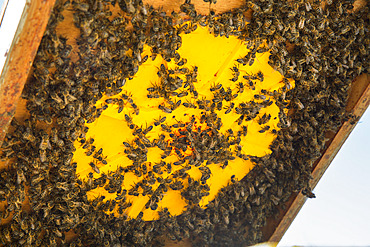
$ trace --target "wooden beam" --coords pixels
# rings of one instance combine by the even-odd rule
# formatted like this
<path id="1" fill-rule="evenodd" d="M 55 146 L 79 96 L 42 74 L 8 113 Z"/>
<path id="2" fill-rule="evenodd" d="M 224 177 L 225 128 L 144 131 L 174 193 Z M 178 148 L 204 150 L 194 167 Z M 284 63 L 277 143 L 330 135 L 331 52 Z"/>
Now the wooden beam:
<path id="1" fill-rule="evenodd" d="M 310 186 L 313 190 L 317 184 L 344 143 L 356 125 L 349 122 L 351 121 L 346 121 L 339 129 L 333 138 L 330 144 L 321 157 L 314 166 L 312 173 L 313 178 L 310 182 Z M 352 89 L 349 94 L 349 98 L 346 106 L 347 111 L 359 117 L 363 115 L 370 103 L 370 75 L 364 74 L 360 76 L 353 82 Z M 267 233 L 263 236 L 270 242 L 279 242 L 295 218 L 307 199 L 307 198 L 300 193 L 294 193 L 287 204 L 287 208 L 283 214 L 282 218 L 276 221 L 278 225 L 275 227 L 270 225 L 269 228 L 274 230 L 269 238 Z"/>
<path id="2" fill-rule="evenodd" d="M 202 0 L 192 0 L 191 2 L 194 6 L 197 12 L 202 15 L 209 15 L 210 10 L 214 10 L 216 14 L 225 12 L 229 11 L 233 9 L 239 8 L 245 5 L 245 2 L 242 0 L 218 0 L 216 4 L 207 3 Z M 180 10 L 180 5 L 186 1 L 184 0 L 143 0 L 143 4 L 148 4 L 154 7 L 154 8 L 161 9 L 167 13 L 171 13 L 172 11 L 179 12 Z"/>
<path id="3" fill-rule="evenodd" d="M 55 0 L 34 0 L 30 1 L 27 1 L 10 49 L 9 54 L 5 63 L 3 71 L 0 78 L 0 147 L 9 125 L 14 115 L 17 105 L 37 51 L 39 45 L 43 36 L 46 27 L 55 2 Z"/>

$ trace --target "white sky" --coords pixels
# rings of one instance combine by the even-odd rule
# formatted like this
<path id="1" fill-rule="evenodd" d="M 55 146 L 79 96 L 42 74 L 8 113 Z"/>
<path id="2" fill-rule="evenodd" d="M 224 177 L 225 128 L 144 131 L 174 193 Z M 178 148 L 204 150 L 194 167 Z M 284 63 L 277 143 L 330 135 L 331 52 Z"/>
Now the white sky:
<path id="1" fill-rule="evenodd" d="M 4 0 L 0 0 L 0 9 L 1 9 L 4 2 Z"/>
<path id="2" fill-rule="evenodd" d="M 10 0 L 7 7 L 0 30 L 0 70 L 1 72 L 6 59 L 5 55 L 9 49 L 11 44 L 21 16 L 25 5 L 26 0 Z M 0 0 L 0 11 L 1 9 L 3 0 Z"/>
<path id="3" fill-rule="evenodd" d="M 295 245 L 308 246 L 370 246 L 370 134 L 370 112 L 368 109 L 339 152 L 315 189 L 316 198 L 307 201 L 286 233 L 278 246 L 291 246 Z M 6 59 L 4 55 L 10 46 L 26 0 L 10 0 L 0 30 L 0 72 Z M 0 7 L 2 2 L 4 0 L 0 0 Z"/>

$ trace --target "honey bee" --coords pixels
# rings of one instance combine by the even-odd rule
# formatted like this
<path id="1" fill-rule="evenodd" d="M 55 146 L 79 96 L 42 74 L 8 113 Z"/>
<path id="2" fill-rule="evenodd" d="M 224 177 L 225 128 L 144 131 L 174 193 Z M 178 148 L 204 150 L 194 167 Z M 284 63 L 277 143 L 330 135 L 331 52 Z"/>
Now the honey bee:
<path id="1" fill-rule="evenodd" d="M 180 98 L 183 97 L 184 97 L 188 95 L 188 92 L 187 91 L 183 91 L 176 96 Z"/>
<path id="2" fill-rule="evenodd" d="M 41 150 L 39 150 L 40 156 L 39 155 L 40 159 L 41 164 L 42 163 L 46 162 L 47 159 L 46 150 L 39 149 Z"/>
<path id="3" fill-rule="evenodd" d="M 262 82 L 264 81 L 264 75 L 260 70 L 257 74 L 258 79 Z"/>
<path id="4" fill-rule="evenodd" d="M 300 110 L 304 109 L 304 106 L 299 99 L 295 99 L 296 107 L 297 105 L 298 110 Z"/>
<path id="5" fill-rule="evenodd" d="M 238 83 L 236 89 L 237 87 L 237 93 L 243 93 L 244 91 L 244 87 L 245 89 L 244 84 L 245 83 L 240 82 Z"/>
<path id="6" fill-rule="evenodd" d="M 131 106 L 134 110 L 134 113 L 137 115 L 139 115 L 139 110 L 136 104 L 134 103 L 132 103 Z"/>
<path id="7" fill-rule="evenodd" d="M 164 121 L 165 123 L 166 117 L 160 117 L 154 121 L 154 126 L 157 126 L 163 123 Z"/>
<path id="8" fill-rule="evenodd" d="M 235 179 L 235 175 L 232 175 L 230 179 L 230 180 L 232 183 L 236 183 L 238 181 Z"/>
<path id="9" fill-rule="evenodd" d="M 307 188 L 303 190 L 302 189 L 302 194 L 309 198 L 316 198 L 315 194 L 308 188 Z"/>
<path id="10" fill-rule="evenodd" d="M 113 25 L 117 25 L 121 24 L 125 22 L 125 18 L 123 17 L 117 17 L 113 19 L 112 23 Z"/>
<path id="11" fill-rule="evenodd" d="M 24 139 L 29 140 L 27 141 L 34 142 L 36 140 L 35 136 L 31 133 L 31 129 L 28 127 L 27 127 L 25 132 L 22 134 Z"/>
<path id="12" fill-rule="evenodd" d="M 257 121 L 258 124 L 261 125 L 265 124 L 271 119 L 271 115 L 269 113 L 267 116 L 266 112 L 264 115 L 260 117 Z"/>
<path id="13" fill-rule="evenodd" d="M 181 104 L 181 100 L 177 101 L 176 103 L 172 104 L 171 105 L 171 111 L 173 111 L 178 108 Z"/>
<path id="14" fill-rule="evenodd" d="M 39 146 L 40 150 L 46 150 L 47 148 L 50 149 L 52 148 L 49 140 L 49 135 L 47 133 L 43 133 L 41 138 L 42 138 Z"/>
<path id="15" fill-rule="evenodd" d="M 266 98 L 266 96 L 261 94 L 255 94 L 254 97 L 256 99 L 265 100 Z"/>
<path id="16" fill-rule="evenodd" d="M 233 78 L 231 79 L 230 80 L 234 82 L 236 82 L 238 80 L 240 73 L 237 67 L 233 66 L 235 67 L 231 68 L 231 70 L 233 74 Z"/>
<path id="17" fill-rule="evenodd" d="M 210 91 L 213 92 L 220 89 L 222 86 L 222 84 L 218 83 L 219 84 L 215 84 L 211 86 Z"/>
<path id="18" fill-rule="evenodd" d="M 188 108 L 192 108 L 196 109 L 197 108 L 196 105 L 187 100 L 187 102 L 184 102 L 183 105 Z"/>
<path id="19" fill-rule="evenodd" d="M 224 109 L 226 109 L 225 114 L 227 114 L 231 112 L 235 105 L 233 102 L 232 103 L 231 102 L 229 106 Z"/>
<path id="20" fill-rule="evenodd" d="M 160 104 L 158 107 L 159 109 L 166 113 L 172 113 L 172 110 L 164 105 L 165 104 Z"/>
<path id="21" fill-rule="evenodd" d="M 100 171 L 96 163 L 92 162 L 89 163 L 89 164 L 93 170 L 95 172 L 99 174 L 100 174 Z"/>
<path id="22" fill-rule="evenodd" d="M 129 115 L 125 114 L 125 120 L 127 123 L 128 124 L 132 124 L 132 119 Z"/>

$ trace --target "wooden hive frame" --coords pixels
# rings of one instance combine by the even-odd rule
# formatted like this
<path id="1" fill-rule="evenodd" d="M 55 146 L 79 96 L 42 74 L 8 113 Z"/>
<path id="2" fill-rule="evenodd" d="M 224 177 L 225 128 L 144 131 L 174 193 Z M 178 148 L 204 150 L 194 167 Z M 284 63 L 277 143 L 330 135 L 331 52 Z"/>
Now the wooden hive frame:
<path id="1" fill-rule="evenodd" d="M 20 98 L 23 88 L 31 69 L 32 63 L 41 40 L 54 4 L 56 0 L 46 1 L 36 0 L 27 3 L 6 61 L 0 80 L 0 145 L 6 133 L 10 122 L 15 115 L 21 119 L 25 117 L 25 105 Z M 304 204 L 306 198 L 300 193 L 294 193 L 286 203 L 286 209 L 281 211 L 277 219 L 269 219 L 266 226 L 263 229 L 263 238 L 265 241 L 276 242 L 280 241 L 282 237 Z M 347 121 L 340 127 L 336 133 L 327 133 L 328 138 L 327 147 L 323 152 L 320 158 L 314 163 L 312 171 L 312 179 L 310 185 L 313 190 L 355 126 L 354 124 Z M 370 75 L 363 74 L 354 80 L 349 96 L 346 111 L 360 118 L 370 104 Z M 144 3 L 148 3 L 156 7 L 160 7 L 169 12 L 173 10 L 178 11 L 182 1 L 172 1 L 166 0 L 162 1 L 148 0 Z M 241 6 L 242 1 L 233 1 L 231 2 L 219 0 L 214 7 L 218 13 Z M 198 11 L 202 14 L 207 14 L 209 11 L 209 4 L 204 3 L 202 0 L 193 1 Z M 361 1 L 359 1 L 357 6 L 361 6 Z"/>

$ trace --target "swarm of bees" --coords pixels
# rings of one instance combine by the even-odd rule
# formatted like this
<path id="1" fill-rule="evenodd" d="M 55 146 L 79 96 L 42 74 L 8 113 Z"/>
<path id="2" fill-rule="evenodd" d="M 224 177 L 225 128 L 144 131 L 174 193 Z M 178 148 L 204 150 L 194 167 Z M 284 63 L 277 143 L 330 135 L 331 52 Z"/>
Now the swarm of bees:
<path id="1" fill-rule="evenodd" d="M 312 165 L 325 147 L 325 133 L 329 130 L 336 130 L 348 117 L 345 111 L 348 90 L 353 79 L 360 74 L 369 72 L 369 34 L 367 29 L 369 5 L 353 12 L 353 0 L 328 1 L 323 6 L 321 1 L 287 1 L 259 0 L 247 1 L 244 7 L 217 15 L 212 10 L 208 16 L 199 16 L 190 1 L 186 0 L 180 9 L 190 18 L 191 24 L 175 26 L 184 22 L 174 11 L 170 15 L 143 4 L 141 0 L 57 1 L 33 64 L 33 71 L 23 93 L 30 116 L 22 123 L 12 120 L 12 131 L 8 133 L 2 145 L 1 158 L 10 160 L 8 168 L 0 173 L 0 200 L 6 203 L 0 219 L 12 217 L 10 223 L 0 226 L 0 244 L 14 246 L 157 246 L 163 244 L 163 237 L 178 241 L 188 237 L 194 246 L 229 246 L 254 244 L 263 240 L 261 229 L 266 223 L 267 218 L 278 214 L 279 208 L 295 192 L 300 192 L 309 197 L 315 197 L 309 186 Z M 294 89 L 285 78 L 283 89 L 271 95 L 280 109 L 279 122 L 280 131 L 276 132 L 276 138 L 270 147 L 272 153 L 263 157 L 241 157 L 252 160 L 256 165 L 240 182 L 231 176 L 232 183 L 220 191 L 215 199 L 204 209 L 197 204 L 210 190 L 205 182 L 211 174 L 206 166 L 198 167 L 203 173 L 199 182 L 187 176 L 186 165 L 154 193 L 148 190 L 153 174 L 172 169 L 168 164 L 158 164 L 154 171 L 147 171 L 142 162 L 146 147 L 153 144 L 144 139 L 149 129 L 138 129 L 127 114 L 125 119 L 137 138 L 135 143 L 124 143 L 126 153 L 135 165 L 94 178 L 92 173 L 82 182 L 76 175 L 77 164 L 73 161 L 74 143 L 77 139 L 86 151 L 86 155 L 94 157 L 90 165 L 94 173 L 100 173 L 99 164 L 107 163 L 103 150 L 93 146 L 94 140 L 85 138 L 88 129 L 84 124 L 94 122 L 108 106 L 96 107 L 96 103 L 103 95 L 112 96 L 121 93 L 127 80 L 131 80 L 142 63 L 159 55 L 167 61 L 174 60 L 180 67 L 187 62 L 176 53 L 181 44 L 180 34 L 193 32 L 198 25 L 205 26 L 216 36 L 237 36 L 251 51 L 236 62 L 242 64 L 253 64 L 257 53 L 270 52 L 270 65 L 285 77 L 295 79 Z M 170 98 L 179 87 L 180 81 L 167 69 L 161 66 L 158 71 L 162 83 L 148 88 L 148 97 L 169 99 L 159 108 L 166 114 L 181 105 L 206 109 L 204 121 L 209 121 L 207 129 L 195 131 L 191 122 L 168 127 L 162 117 L 153 123 L 169 133 L 183 131 L 182 139 L 167 145 L 159 138 L 155 144 L 164 150 L 181 151 L 190 146 L 195 150 L 191 159 L 192 165 L 197 166 L 197 162 L 213 157 L 213 162 L 226 166 L 234 154 L 229 152 L 228 146 L 238 144 L 238 135 L 246 135 L 246 129 L 229 139 L 221 135 L 212 135 L 221 124 L 211 113 L 218 108 L 240 114 L 239 124 L 254 118 L 261 126 L 261 131 L 270 131 L 266 124 L 272 117 L 267 114 L 257 117 L 258 110 L 268 104 L 263 93 L 255 97 L 255 101 L 235 105 L 232 101 L 235 96 L 220 85 L 212 85 L 214 101 L 170 102 Z M 137 185 L 152 196 L 146 207 L 157 210 L 157 201 L 168 187 L 179 190 L 189 205 L 186 211 L 178 216 L 172 216 L 166 207 L 159 211 L 159 220 L 146 222 L 142 220 L 143 214 L 134 219 L 127 218 L 124 212 L 132 203 L 125 200 L 125 195 L 138 192 L 122 189 L 123 174 L 131 169 L 147 173 L 149 178 L 146 182 Z M 76 48 L 68 44 L 68 39 L 57 34 L 56 27 L 64 18 L 62 13 L 66 10 L 73 11 L 73 23 L 81 32 Z M 250 83 L 236 85 L 241 92 L 245 86 L 253 89 L 256 79 L 263 80 L 264 74 L 242 75 L 233 67 L 233 78 L 229 79 L 236 82 L 241 75 Z M 86 192 L 99 186 L 117 194 L 116 200 L 106 200 L 102 195 L 89 202 Z M 176 96 L 192 94 L 196 99 L 197 93 L 192 86 L 198 72 L 195 66 L 190 70 L 176 71 L 187 75 L 188 88 Z M 117 104 L 119 112 L 127 102 L 137 115 L 140 110 L 128 94 L 119 99 L 111 99 L 105 102 Z M 117 4 L 125 15 L 113 18 L 111 9 Z M 145 44 L 151 47 L 152 57 L 141 57 Z M 120 216 L 104 213 L 119 207 Z M 247 21 L 244 12 L 252 9 L 252 19 Z M 76 237 L 68 240 L 65 233 L 74 231 Z M 29 209 L 22 206 L 27 197 L 29 201 Z M 187 179 L 188 187 L 184 187 L 180 179 Z M 78 60 L 72 60 L 71 55 L 78 52 Z M 229 103 L 226 107 L 217 103 L 224 100 Z M 292 114 L 283 114 L 287 107 Z M 189 163 L 185 156 L 181 162 Z M 295 48 L 288 49 L 287 44 Z"/>

